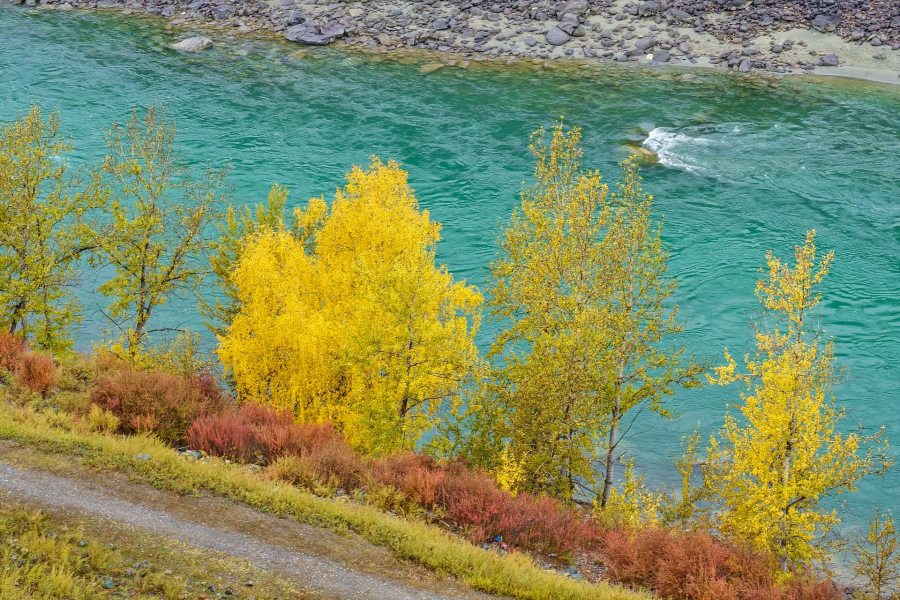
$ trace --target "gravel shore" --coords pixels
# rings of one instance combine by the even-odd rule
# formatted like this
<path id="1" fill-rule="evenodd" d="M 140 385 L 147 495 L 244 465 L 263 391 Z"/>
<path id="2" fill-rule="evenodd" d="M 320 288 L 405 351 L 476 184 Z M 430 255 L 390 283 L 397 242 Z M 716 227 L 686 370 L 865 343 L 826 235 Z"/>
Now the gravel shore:
<path id="1" fill-rule="evenodd" d="M 812 73 L 843 75 L 900 83 L 900 0 L 648 0 L 642 3 L 623 0 L 379 0 L 357 1 L 303 0 L 0 0 L 0 4 L 39 4 L 51 9 L 98 8 L 159 15 L 184 28 L 202 24 L 241 32 L 270 31 L 302 45 L 344 44 L 378 52 L 411 49 L 441 52 L 450 60 L 578 59 L 659 64 L 715 66 L 737 72 Z M 195 37 L 174 48 L 186 51 L 202 50 L 212 42 Z"/>

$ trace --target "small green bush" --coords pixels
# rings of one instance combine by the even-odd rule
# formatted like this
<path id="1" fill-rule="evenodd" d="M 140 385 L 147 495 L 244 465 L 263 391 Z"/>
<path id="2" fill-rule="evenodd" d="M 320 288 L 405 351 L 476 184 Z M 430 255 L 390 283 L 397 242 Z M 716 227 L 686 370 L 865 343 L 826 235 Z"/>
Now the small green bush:
<path id="1" fill-rule="evenodd" d="M 95 404 L 91 406 L 91 409 L 87 417 L 88 428 L 91 431 L 103 433 L 114 433 L 118 428 L 120 424 L 120 419 L 111 412 Z"/>

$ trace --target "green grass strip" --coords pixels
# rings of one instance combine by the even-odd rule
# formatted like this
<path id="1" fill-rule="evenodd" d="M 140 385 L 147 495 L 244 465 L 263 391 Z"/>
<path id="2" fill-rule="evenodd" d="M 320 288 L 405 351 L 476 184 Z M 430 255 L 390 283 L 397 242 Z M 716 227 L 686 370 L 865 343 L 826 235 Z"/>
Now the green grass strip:
<path id="1" fill-rule="evenodd" d="M 81 456 L 88 465 L 113 469 L 142 478 L 158 488 L 189 495 L 206 491 L 263 511 L 338 531 L 352 530 L 374 544 L 391 548 L 397 556 L 428 567 L 441 574 L 454 576 L 478 590 L 492 594 L 532 600 L 646 600 L 652 596 L 603 583 L 593 584 L 572 580 L 540 568 L 526 555 L 519 553 L 502 555 L 476 547 L 434 526 L 393 516 L 367 506 L 338 502 L 318 497 L 280 482 L 263 480 L 248 467 L 217 460 L 191 461 L 178 456 L 175 451 L 152 438 L 78 433 L 50 426 L 34 413 L 28 415 L 11 407 L 0 410 L 0 438 L 14 440 L 54 453 Z M 151 460 L 137 460 L 139 454 L 150 454 Z"/>

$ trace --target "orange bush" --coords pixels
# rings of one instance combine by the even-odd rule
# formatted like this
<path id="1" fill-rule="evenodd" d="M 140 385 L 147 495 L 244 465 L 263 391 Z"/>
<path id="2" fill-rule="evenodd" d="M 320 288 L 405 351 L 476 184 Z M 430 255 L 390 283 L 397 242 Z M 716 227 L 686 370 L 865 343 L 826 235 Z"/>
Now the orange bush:
<path id="1" fill-rule="evenodd" d="M 187 433 L 188 442 L 195 449 L 241 462 L 270 463 L 280 456 L 289 455 L 312 457 L 321 462 L 321 469 L 338 472 L 344 469 L 338 464 L 345 462 L 349 452 L 359 464 L 359 458 L 344 442 L 342 437 L 329 424 L 297 424 L 289 411 L 280 411 L 253 403 L 247 403 L 239 407 L 216 414 L 208 414 L 194 421 Z"/>
<path id="2" fill-rule="evenodd" d="M 633 587 L 649 589 L 662 598 L 684 600 L 838 600 L 844 598 L 843 592 L 828 581 L 818 581 L 807 573 L 797 573 L 790 582 L 781 585 L 774 577 L 775 565 L 771 557 L 752 552 L 745 548 L 717 540 L 707 533 L 648 528 L 635 532 L 615 528 L 604 532 L 600 544 L 600 551 L 607 568 L 607 576 L 614 582 Z"/>
<path id="3" fill-rule="evenodd" d="M 27 347 L 25 341 L 13 334 L 6 332 L 0 332 L 0 368 L 13 373 L 17 372 L 20 368 L 23 357 Z"/>
<path id="4" fill-rule="evenodd" d="M 91 392 L 91 402 L 111 412 L 120 419 L 119 431 L 123 433 L 152 432 L 169 444 L 185 443 L 187 430 L 198 417 L 223 411 L 228 401 L 211 374 L 205 373 L 186 378 L 160 372 L 145 372 L 123 367 L 98 377 Z"/>
<path id="5" fill-rule="evenodd" d="M 57 369 L 50 356 L 34 353 L 27 353 L 22 356 L 18 371 L 18 378 L 21 384 L 38 393 L 45 399 L 57 384 L 59 377 Z"/>
<path id="6" fill-rule="evenodd" d="M 584 520 L 580 511 L 572 509 L 550 498 L 535 498 L 529 494 L 512 495 L 498 488 L 496 481 L 488 475 L 460 463 L 440 464 L 427 456 L 409 453 L 384 457 L 369 463 L 369 475 L 377 484 L 394 486 L 416 503 L 430 509 L 441 507 L 450 519 L 466 530 L 469 538 L 478 543 L 498 537 L 511 546 L 549 552 L 563 553 L 573 551 L 590 543 L 595 537 L 593 524 Z"/>

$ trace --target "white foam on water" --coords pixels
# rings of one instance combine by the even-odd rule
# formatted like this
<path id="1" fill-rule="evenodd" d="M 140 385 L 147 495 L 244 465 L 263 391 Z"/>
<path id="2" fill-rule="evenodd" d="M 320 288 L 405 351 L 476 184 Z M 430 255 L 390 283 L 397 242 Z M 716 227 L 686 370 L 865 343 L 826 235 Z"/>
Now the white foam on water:
<path id="1" fill-rule="evenodd" d="M 692 146 L 707 146 L 715 142 L 711 139 L 700 137 L 693 137 L 664 128 L 654 128 L 643 142 L 643 146 L 651 150 L 657 155 L 659 163 L 667 167 L 680 169 L 693 173 L 708 174 L 708 168 L 699 164 L 691 157 L 689 152 L 682 151 Z"/>

